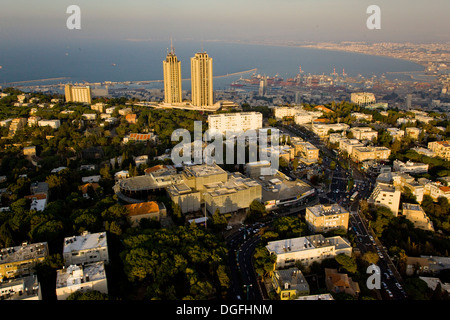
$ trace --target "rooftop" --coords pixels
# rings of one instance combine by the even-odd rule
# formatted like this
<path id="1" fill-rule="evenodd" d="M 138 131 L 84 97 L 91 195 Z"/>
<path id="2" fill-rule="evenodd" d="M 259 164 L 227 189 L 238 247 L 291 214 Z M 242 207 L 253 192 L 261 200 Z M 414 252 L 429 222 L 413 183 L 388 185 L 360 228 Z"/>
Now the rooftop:
<path id="1" fill-rule="evenodd" d="M 0 264 L 15 262 L 27 260 L 36 259 L 42 258 L 48 255 L 48 247 L 47 242 L 43 242 L 39 243 L 30 244 L 24 243 L 20 246 L 16 246 L 7 248 L 0 249 Z"/>
<path id="2" fill-rule="evenodd" d="M 159 212 L 160 209 L 158 203 L 154 201 L 151 201 L 147 202 L 139 203 L 126 205 L 124 206 L 128 211 L 130 216 L 148 214 L 148 213 Z"/>
<path id="3" fill-rule="evenodd" d="M 56 288 L 60 288 L 80 285 L 81 284 L 103 279 L 106 279 L 106 276 L 103 262 L 99 262 L 95 263 L 87 264 L 83 266 L 73 265 L 63 269 L 57 270 Z"/>
<path id="4" fill-rule="evenodd" d="M 323 216 L 339 214 L 344 213 L 348 213 L 348 211 L 344 208 L 337 204 L 334 204 L 328 205 L 319 204 L 311 207 L 306 208 L 316 216 Z"/>
<path id="5" fill-rule="evenodd" d="M 107 239 L 106 232 L 95 233 L 93 234 L 86 232 L 79 236 L 66 237 L 64 240 L 64 245 L 63 252 L 66 253 L 85 250 L 93 248 L 101 248 L 107 246 Z"/>
<path id="6" fill-rule="evenodd" d="M 269 251 L 274 253 L 278 255 L 283 253 L 305 251 L 327 246 L 334 246 L 339 249 L 351 246 L 342 238 L 338 236 L 326 238 L 321 234 L 316 235 L 287 239 L 269 242 L 266 247 Z"/>
<path id="7" fill-rule="evenodd" d="M 184 172 L 187 176 L 202 177 L 226 173 L 226 171 L 225 171 L 217 165 L 213 164 L 215 165 L 201 164 L 203 165 L 197 165 L 185 167 Z"/>

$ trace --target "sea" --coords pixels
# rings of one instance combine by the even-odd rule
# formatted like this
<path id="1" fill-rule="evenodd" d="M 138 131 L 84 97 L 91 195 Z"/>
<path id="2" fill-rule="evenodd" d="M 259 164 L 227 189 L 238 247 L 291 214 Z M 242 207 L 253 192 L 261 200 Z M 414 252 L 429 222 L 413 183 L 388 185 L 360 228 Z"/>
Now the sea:
<path id="1" fill-rule="evenodd" d="M 110 81 L 115 82 L 163 80 L 162 62 L 170 48 L 170 41 L 88 40 L 40 42 L 31 43 L 26 42 L 3 44 L 0 53 L 0 85 L 6 86 L 11 83 L 36 85 L 61 83 L 98 82 Z M 174 50 L 181 63 L 182 75 L 183 79 L 190 79 L 190 59 L 197 52 L 207 52 L 213 59 L 213 76 L 220 76 L 256 69 L 256 74 L 271 76 L 277 75 L 285 79 L 294 77 L 298 74 L 300 65 L 304 74 L 331 74 L 334 70 L 341 75 L 344 69 L 347 75 L 354 77 L 360 75 L 364 77 L 380 76 L 388 72 L 423 71 L 423 67 L 413 62 L 387 57 L 347 52 L 288 46 L 230 43 L 218 41 L 183 41 L 174 41 Z M 238 75 L 223 77 L 214 80 L 214 90 L 225 89 L 234 81 L 241 77 L 249 77 L 250 74 L 243 73 Z M 155 82 L 154 87 L 162 87 L 161 83 Z M 183 83 L 183 89 L 188 85 Z"/>

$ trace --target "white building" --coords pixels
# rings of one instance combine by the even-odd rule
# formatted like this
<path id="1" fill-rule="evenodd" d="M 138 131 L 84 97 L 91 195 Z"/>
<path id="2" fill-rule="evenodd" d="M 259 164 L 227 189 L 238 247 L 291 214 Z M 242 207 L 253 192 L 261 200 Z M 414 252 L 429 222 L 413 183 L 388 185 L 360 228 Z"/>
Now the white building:
<path id="1" fill-rule="evenodd" d="M 350 129 L 350 132 L 352 132 L 354 138 L 360 140 L 371 140 L 378 137 L 378 132 L 369 127 L 355 127 Z"/>
<path id="2" fill-rule="evenodd" d="M 228 131 L 231 132 L 252 130 L 256 130 L 262 128 L 263 116 L 260 112 L 245 112 L 243 113 L 234 113 L 214 114 L 208 116 L 208 127 L 211 132 L 218 132 L 224 134 Z"/>
<path id="3" fill-rule="evenodd" d="M 70 265 L 66 268 L 57 270 L 56 291 L 57 300 L 66 300 L 69 295 L 77 291 L 84 292 L 89 290 L 93 290 L 108 294 L 107 280 L 103 261 L 80 266 L 78 265 Z"/>
<path id="4" fill-rule="evenodd" d="M 409 160 L 405 163 L 399 160 L 394 160 L 393 165 L 393 170 L 396 171 L 408 173 L 418 173 L 416 174 L 423 173 L 427 173 L 429 165 L 427 164 L 421 163 L 417 163 L 410 161 Z"/>
<path id="5" fill-rule="evenodd" d="M 68 266 L 76 264 L 82 264 L 102 261 L 109 264 L 109 259 L 106 232 L 90 234 L 89 232 L 85 232 L 79 236 L 66 237 L 64 240 L 63 257 L 65 261 L 65 265 Z"/>
<path id="6" fill-rule="evenodd" d="M 61 124 L 60 125 L 60 120 L 39 120 L 38 122 L 38 126 L 41 127 L 45 126 L 49 126 L 54 129 L 58 129 L 59 128 Z"/>
<path id="7" fill-rule="evenodd" d="M 275 254 L 277 258 L 276 263 L 276 268 L 283 268 L 293 266 L 297 261 L 301 263 L 305 266 L 309 266 L 315 261 L 319 263 L 325 259 L 332 258 L 339 254 L 343 254 L 351 256 L 352 250 L 351 244 L 345 239 L 339 236 L 326 238 L 322 234 L 288 239 L 269 242 L 266 247 L 270 254 Z"/>
<path id="8" fill-rule="evenodd" d="M 398 215 L 400 201 L 401 193 L 400 188 L 397 188 L 390 184 L 388 184 L 377 182 L 377 183 L 371 195 L 368 200 L 369 203 L 373 203 L 377 206 L 383 206 L 389 208 L 392 212 L 394 216 Z"/>

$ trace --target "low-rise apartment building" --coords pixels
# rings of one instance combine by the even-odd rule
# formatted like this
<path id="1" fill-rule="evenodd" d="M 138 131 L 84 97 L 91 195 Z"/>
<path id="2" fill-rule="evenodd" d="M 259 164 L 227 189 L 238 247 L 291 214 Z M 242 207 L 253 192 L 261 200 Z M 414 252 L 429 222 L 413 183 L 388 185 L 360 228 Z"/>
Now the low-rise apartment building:
<path id="1" fill-rule="evenodd" d="M 316 235 L 280 240 L 269 242 L 266 247 L 270 254 L 276 254 L 276 268 L 293 267 L 297 261 L 308 268 L 314 261 L 320 262 L 325 259 L 332 258 L 339 254 L 345 254 L 351 257 L 352 249 L 351 244 L 346 240 L 339 236 L 326 238 L 320 234 Z"/>
<path id="2" fill-rule="evenodd" d="M 378 132 L 369 127 L 354 127 L 350 129 L 350 131 L 353 135 L 354 138 L 360 140 L 371 140 L 378 137 Z"/>
<path id="3" fill-rule="evenodd" d="M 377 182 L 375 187 L 373 191 L 368 200 L 369 203 L 373 203 L 377 206 L 380 205 L 389 208 L 392 212 L 394 216 L 397 216 L 399 208 L 401 192 L 399 187 L 392 186 L 394 185 Z"/>
<path id="4" fill-rule="evenodd" d="M 436 141 L 432 142 L 428 142 L 428 149 L 434 152 L 435 156 L 442 158 L 446 160 L 450 160 L 450 141 Z"/>
<path id="5" fill-rule="evenodd" d="M 69 295 L 78 291 L 83 292 L 93 290 L 108 294 L 107 279 L 104 266 L 104 262 L 96 262 L 83 265 L 70 265 L 59 270 L 57 270 L 56 287 L 56 294 L 57 300 L 66 300 Z"/>
<path id="6" fill-rule="evenodd" d="M 292 268 L 281 270 L 275 270 L 272 277 L 272 285 L 275 291 L 279 296 L 281 301 L 282 300 L 296 299 L 298 296 L 309 295 L 310 291 L 309 285 L 301 271 L 297 268 Z"/>
<path id="7" fill-rule="evenodd" d="M 37 263 L 42 262 L 49 254 L 47 242 L 44 242 L 29 244 L 25 242 L 20 246 L 16 246 L 0 249 L 0 279 L 7 278 L 13 278 L 32 274 L 36 271 L 34 269 Z"/>
<path id="8" fill-rule="evenodd" d="M 319 204 L 314 206 L 306 208 L 305 219 L 308 229 L 315 233 L 327 232 L 331 230 L 338 229 L 342 229 L 347 230 L 348 226 L 349 216 L 349 211 L 337 204 L 333 204 L 327 205 Z"/>
<path id="9" fill-rule="evenodd" d="M 416 163 L 409 160 L 405 163 L 397 159 L 393 161 L 393 170 L 396 171 L 400 172 L 418 174 L 423 173 L 427 173 L 429 165 L 428 164 L 420 163 Z"/>
<path id="10" fill-rule="evenodd" d="M 407 203 L 403 203 L 402 208 L 402 213 L 405 217 L 405 218 L 409 220 L 414 224 L 415 228 L 417 228 L 428 231 L 434 231 L 433 223 L 432 222 L 421 207 L 420 205 L 416 204 Z"/>
<path id="11" fill-rule="evenodd" d="M 78 236 L 67 237 L 64 239 L 63 256 L 66 266 L 90 263 L 101 261 L 105 263 L 109 263 L 109 258 L 106 232 L 93 233 L 85 232 Z"/>

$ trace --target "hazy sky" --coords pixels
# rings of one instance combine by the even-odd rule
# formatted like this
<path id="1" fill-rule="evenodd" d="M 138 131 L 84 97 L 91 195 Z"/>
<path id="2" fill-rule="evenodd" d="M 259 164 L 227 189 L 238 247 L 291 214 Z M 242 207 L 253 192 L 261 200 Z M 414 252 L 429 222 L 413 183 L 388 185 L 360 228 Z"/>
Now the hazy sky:
<path id="1" fill-rule="evenodd" d="M 357 41 L 380 42 L 386 41 L 405 42 L 450 42 L 450 0 L 444 0 L 293 0 L 164 0 L 160 1 L 144 0 L 22 0 L 1 0 L 0 13 L 0 44 L 5 41 L 23 42 L 32 39 L 40 41 L 56 41 L 76 39 L 151 39 L 164 40 L 172 37 L 176 40 L 192 39 L 197 40 L 268 40 L 279 39 L 297 41 Z M 66 12 L 67 7 L 74 4 L 81 8 L 81 30 L 67 30 L 66 21 L 69 16 Z M 367 30 L 366 21 L 369 16 L 366 12 L 367 7 L 374 4 L 381 8 L 381 30 Z"/>

